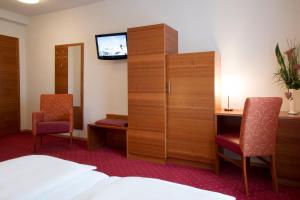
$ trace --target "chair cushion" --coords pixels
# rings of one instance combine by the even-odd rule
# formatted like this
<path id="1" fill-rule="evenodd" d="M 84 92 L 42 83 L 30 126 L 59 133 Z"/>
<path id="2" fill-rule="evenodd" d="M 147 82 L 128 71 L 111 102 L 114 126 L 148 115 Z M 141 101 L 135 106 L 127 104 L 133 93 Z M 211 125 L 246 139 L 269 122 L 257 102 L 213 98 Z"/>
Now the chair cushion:
<path id="1" fill-rule="evenodd" d="M 122 127 L 126 127 L 128 126 L 128 122 L 127 120 L 117 119 L 101 119 L 103 120 L 99 120 L 94 123 L 97 125 L 113 126 Z"/>
<path id="2" fill-rule="evenodd" d="M 47 134 L 62 133 L 66 133 L 70 131 L 70 125 L 69 121 L 57 121 L 53 122 L 39 122 L 37 125 L 37 134 Z"/>
<path id="3" fill-rule="evenodd" d="M 240 155 L 242 155 L 242 150 L 241 152 L 240 144 L 239 133 L 227 133 L 223 134 L 218 134 L 216 137 L 216 144 L 219 146 L 229 150 Z"/>

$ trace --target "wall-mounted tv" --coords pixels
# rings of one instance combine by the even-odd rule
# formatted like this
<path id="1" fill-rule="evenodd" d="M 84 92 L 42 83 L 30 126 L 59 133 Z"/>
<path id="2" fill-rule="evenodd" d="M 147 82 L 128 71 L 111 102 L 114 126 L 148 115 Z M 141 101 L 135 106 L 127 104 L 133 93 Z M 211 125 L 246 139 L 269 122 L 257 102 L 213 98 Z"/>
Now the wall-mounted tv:
<path id="1" fill-rule="evenodd" d="M 107 60 L 127 59 L 127 35 L 126 31 L 121 33 L 105 34 L 97 35 L 95 36 L 96 40 L 97 52 L 98 59 Z"/>

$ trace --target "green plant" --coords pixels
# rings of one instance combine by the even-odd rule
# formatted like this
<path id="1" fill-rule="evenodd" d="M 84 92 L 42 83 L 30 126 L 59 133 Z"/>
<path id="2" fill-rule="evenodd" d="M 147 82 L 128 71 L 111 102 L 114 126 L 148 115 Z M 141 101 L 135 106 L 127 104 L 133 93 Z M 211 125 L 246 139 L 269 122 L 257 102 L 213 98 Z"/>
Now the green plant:
<path id="1" fill-rule="evenodd" d="M 278 70 L 275 74 L 275 76 L 279 82 L 283 82 L 288 90 L 288 91 L 286 95 L 289 100 L 288 95 L 289 97 L 289 90 L 292 89 L 299 90 L 300 88 L 300 76 L 299 72 L 300 68 L 300 47 L 299 43 L 292 42 L 288 42 L 289 48 L 290 49 L 284 52 L 285 55 L 282 54 L 278 44 L 276 45 L 275 52 L 279 66 Z"/>

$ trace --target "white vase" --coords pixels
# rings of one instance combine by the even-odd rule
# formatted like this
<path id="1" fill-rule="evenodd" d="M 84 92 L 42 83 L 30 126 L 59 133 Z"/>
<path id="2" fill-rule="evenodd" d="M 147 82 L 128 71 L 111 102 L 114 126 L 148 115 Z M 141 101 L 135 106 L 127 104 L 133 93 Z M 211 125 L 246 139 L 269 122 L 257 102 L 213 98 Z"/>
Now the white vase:
<path id="1" fill-rule="evenodd" d="M 289 91 L 291 94 L 291 98 L 289 100 L 289 110 L 288 114 L 295 115 L 299 114 L 298 113 L 296 110 L 295 96 L 294 92 L 295 94 L 295 90 L 294 89 L 290 89 Z"/>

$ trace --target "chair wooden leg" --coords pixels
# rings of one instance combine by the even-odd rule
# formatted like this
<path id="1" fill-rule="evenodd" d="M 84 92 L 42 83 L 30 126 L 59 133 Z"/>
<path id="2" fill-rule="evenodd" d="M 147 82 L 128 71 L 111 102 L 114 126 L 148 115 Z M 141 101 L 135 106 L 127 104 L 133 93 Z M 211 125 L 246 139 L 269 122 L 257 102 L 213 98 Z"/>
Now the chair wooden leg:
<path id="1" fill-rule="evenodd" d="M 273 191 L 277 193 L 278 192 L 278 188 L 277 177 L 276 166 L 275 155 L 271 156 L 270 168 L 272 177 L 272 179 Z"/>
<path id="2" fill-rule="evenodd" d="M 70 147 L 72 147 L 73 139 L 73 132 L 70 132 Z"/>
<path id="3" fill-rule="evenodd" d="M 216 151 L 215 166 L 215 174 L 218 175 L 219 175 L 220 162 L 218 154 L 219 150 L 218 146 L 216 146 Z"/>
<path id="4" fill-rule="evenodd" d="M 243 156 L 242 159 L 242 165 L 243 177 L 245 190 L 247 197 L 249 194 L 248 187 L 247 172 L 247 158 Z"/>

